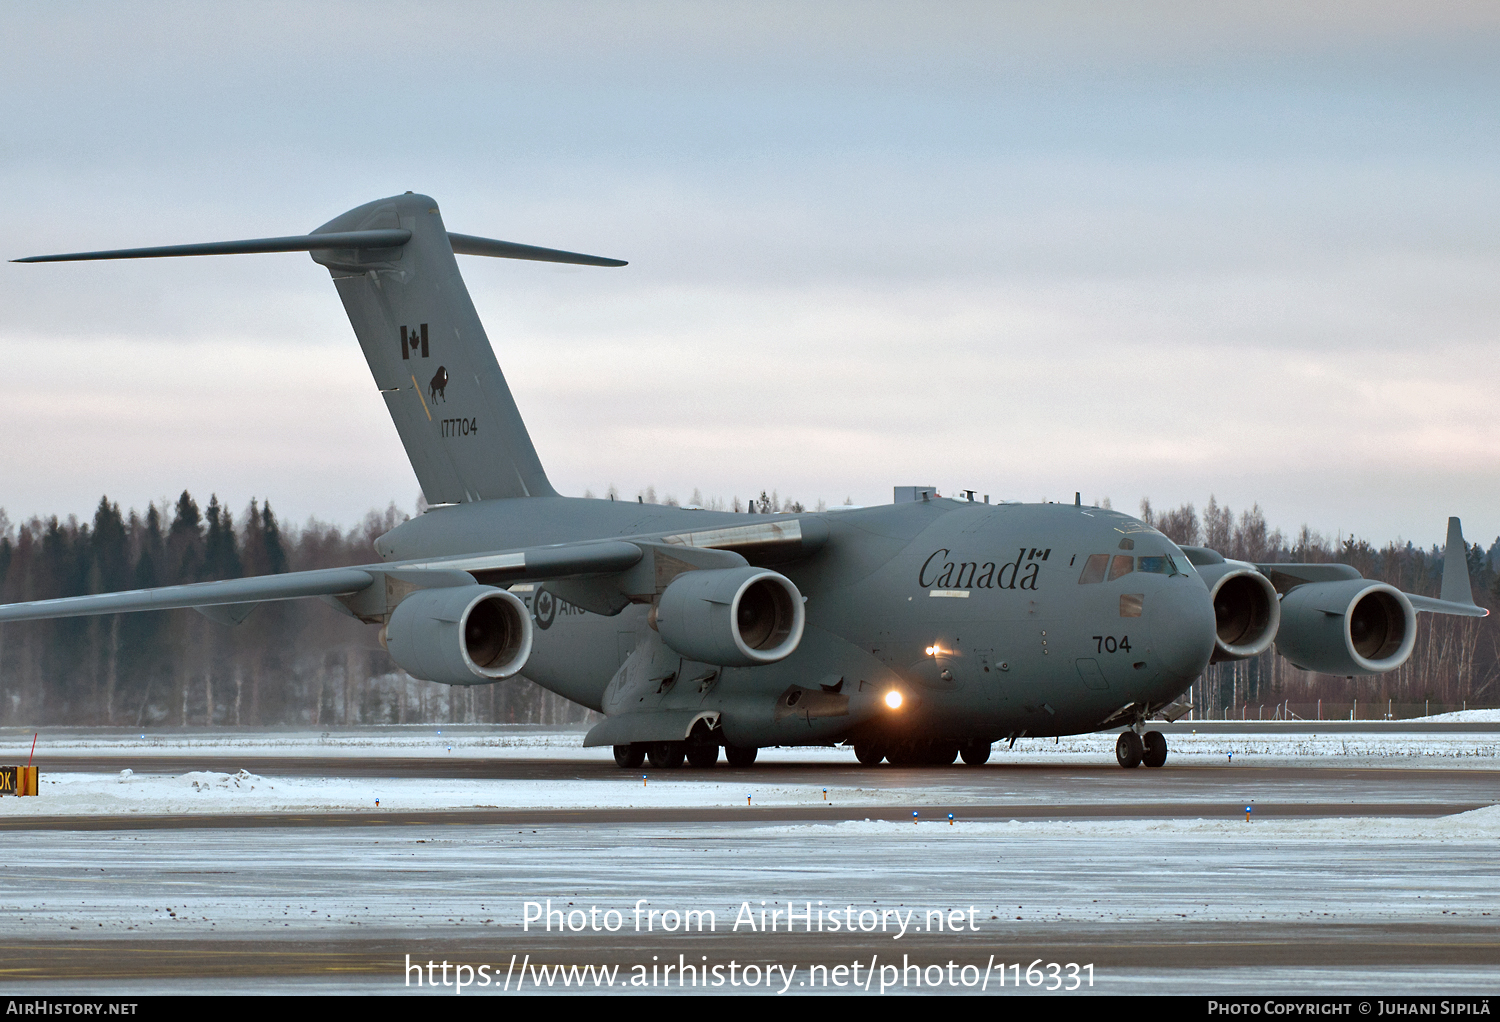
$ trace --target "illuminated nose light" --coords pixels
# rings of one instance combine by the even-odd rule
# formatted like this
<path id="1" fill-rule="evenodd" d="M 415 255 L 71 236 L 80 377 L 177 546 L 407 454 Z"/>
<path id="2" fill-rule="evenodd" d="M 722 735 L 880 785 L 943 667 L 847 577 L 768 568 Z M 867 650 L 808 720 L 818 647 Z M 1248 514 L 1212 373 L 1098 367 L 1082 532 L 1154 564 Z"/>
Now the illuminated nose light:
<path id="1" fill-rule="evenodd" d="M 884 701 L 889 708 L 894 710 L 900 708 L 903 703 L 903 698 L 900 692 L 892 690 L 885 696 Z"/>

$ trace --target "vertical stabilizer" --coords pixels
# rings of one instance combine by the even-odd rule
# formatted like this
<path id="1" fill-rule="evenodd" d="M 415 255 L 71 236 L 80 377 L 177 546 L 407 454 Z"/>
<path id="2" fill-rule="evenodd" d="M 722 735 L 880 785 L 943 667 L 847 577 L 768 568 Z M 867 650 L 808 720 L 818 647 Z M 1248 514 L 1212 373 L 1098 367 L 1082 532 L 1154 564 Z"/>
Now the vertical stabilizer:
<path id="1" fill-rule="evenodd" d="M 459 271 L 453 247 L 435 201 L 425 195 L 405 194 L 359 206 L 318 229 L 313 235 L 380 229 L 410 231 L 410 239 L 401 247 L 316 250 L 311 256 L 329 269 L 376 382 L 381 391 L 428 503 L 461 503 L 485 499 L 554 495 Z"/>

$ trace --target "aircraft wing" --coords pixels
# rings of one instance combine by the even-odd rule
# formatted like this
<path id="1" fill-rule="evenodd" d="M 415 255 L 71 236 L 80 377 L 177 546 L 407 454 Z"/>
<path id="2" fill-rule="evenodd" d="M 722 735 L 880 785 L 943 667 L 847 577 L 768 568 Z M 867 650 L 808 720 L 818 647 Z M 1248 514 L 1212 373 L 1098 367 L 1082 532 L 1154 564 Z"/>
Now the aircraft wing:
<path id="1" fill-rule="evenodd" d="M 368 588 L 376 578 L 371 572 L 357 568 L 335 568 L 120 592 L 0 605 L 0 622 L 33 620 L 144 611 L 222 606 L 309 597 L 347 595 Z"/>
<path id="2" fill-rule="evenodd" d="M 1490 611 L 1474 603 L 1469 577 L 1467 557 L 1468 547 L 1462 536 L 1460 518 L 1449 517 L 1440 596 L 1436 598 L 1403 593 L 1415 611 L 1473 617 L 1487 617 Z M 1360 579 L 1360 572 L 1351 566 L 1335 563 L 1267 563 L 1254 566 L 1269 579 L 1278 593 L 1283 595 L 1299 585 Z"/>
<path id="3" fill-rule="evenodd" d="M 325 569 L 0 605 L 0 622 L 19 621 L 190 608 L 223 623 L 239 623 L 257 603 L 312 597 L 336 598 L 358 616 L 362 616 L 361 596 L 379 588 L 379 608 L 385 608 L 385 586 L 376 586 L 377 581 L 388 577 L 397 579 L 408 590 L 480 583 L 503 586 L 518 581 L 581 577 L 621 572 L 642 559 L 642 549 L 631 542 L 610 541 L 549 546 L 469 556 Z"/>

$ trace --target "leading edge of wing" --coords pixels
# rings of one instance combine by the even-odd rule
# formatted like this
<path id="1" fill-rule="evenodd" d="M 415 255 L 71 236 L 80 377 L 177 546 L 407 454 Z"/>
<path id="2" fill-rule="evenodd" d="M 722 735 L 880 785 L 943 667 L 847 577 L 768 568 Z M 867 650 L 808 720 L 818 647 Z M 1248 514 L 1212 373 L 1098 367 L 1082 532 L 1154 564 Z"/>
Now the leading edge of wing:
<path id="1" fill-rule="evenodd" d="M 0 605 L 0 622 L 37 620 L 121 613 L 223 606 L 323 596 L 348 596 L 364 590 L 385 573 L 400 572 L 409 583 L 428 575 L 433 586 L 454 585 L 455 572 L 463 572 L 489 584 L 595 574 L 611 574 L 629 568 L 642 558 L 642 549 L 631 542 L 607 541 L 531 548 L 517 551 L 287 573 L 138 590 Z"/>
<path id="2" fill-rule="evenodd" d="M 36 620 L 132 612 L 192 608 L 355 593 L 369 586 L 376 578 L 370 571 L 354 568 L 334 568 L 182 585 L 12 604 L 0 606 L 0 622 Z"/>

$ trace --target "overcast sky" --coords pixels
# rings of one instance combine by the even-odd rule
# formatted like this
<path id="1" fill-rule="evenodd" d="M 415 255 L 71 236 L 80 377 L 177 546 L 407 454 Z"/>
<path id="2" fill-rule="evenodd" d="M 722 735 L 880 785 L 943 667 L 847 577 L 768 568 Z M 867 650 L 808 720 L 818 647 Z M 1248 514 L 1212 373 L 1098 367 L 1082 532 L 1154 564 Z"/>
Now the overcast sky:
<path id="1" fill-rule="evenodd" d="M 975 489 L 996 499 L 1112 499 L 1116 506 L 1259 502 L 1275 527 L 1440 543 L 1449 513 L 1486 545 L 1500 533 L 1500 422 L 1495 399 L 1500 263 L 1500 6 L 1476 4 L 560 3 L 531 4 L 6 4 L 0 15 L 0 256 L 302 233 L 355 205 L 409 188 L 438 198 L 450 230 L 630 259 L 627 269 L 587 269 L 461 257 L 461 267 L 547 470 L 558 490 L 742 497 L 773 487 L 806 502 L 889 502 L 893 484 Z M 130 508 L 188 489 L 239 509 L 258 495 L 290 518 L 354 523 L 371 506 L 413 506 L 418 488 L 327 275 L 303 254 L 71 265 L 0 265 L 0 337 L 9 370 L 0 409 L 0 503 L 14 520 L 38 513 L 89 514 L 102 493 Z"/>

